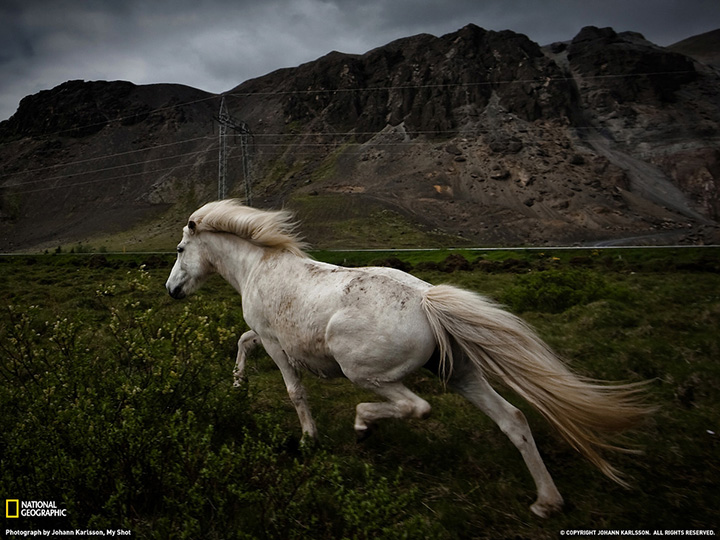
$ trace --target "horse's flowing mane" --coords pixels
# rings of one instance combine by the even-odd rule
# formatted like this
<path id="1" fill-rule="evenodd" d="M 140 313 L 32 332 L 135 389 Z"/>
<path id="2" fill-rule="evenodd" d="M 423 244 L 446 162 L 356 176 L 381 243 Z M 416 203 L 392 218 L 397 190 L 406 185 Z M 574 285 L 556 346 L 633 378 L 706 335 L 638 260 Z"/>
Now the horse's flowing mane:
<path id="1" fill-rule="evenodd" d="M 295 232 L 296 226 L 293 214 L 287 210 L 273 211 L 267 211 L 241 205 L 238 201 L 230 199 L 208 203 L 193 213 L 189 219 L 189 224 L 194 221 L 197 231 L 226 232 L 237 236 L 260 246 L 287 250 L 301 256 L 306 257 L 304 250 L 305 244 Z"/>

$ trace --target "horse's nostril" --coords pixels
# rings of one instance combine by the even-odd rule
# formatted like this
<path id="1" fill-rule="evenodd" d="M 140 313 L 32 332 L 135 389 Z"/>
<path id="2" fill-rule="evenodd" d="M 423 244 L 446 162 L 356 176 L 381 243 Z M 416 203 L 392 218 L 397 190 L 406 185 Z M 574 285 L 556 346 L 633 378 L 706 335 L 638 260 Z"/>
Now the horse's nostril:
<path id="1" fill-rule="evenodd" d="M 183 291 L 181 286 L 178 286 L 172 289 L 168 289 L 168 291 L 171 297 L 175 299 L 181 299 L 185 297 L 185 295 Z"/>

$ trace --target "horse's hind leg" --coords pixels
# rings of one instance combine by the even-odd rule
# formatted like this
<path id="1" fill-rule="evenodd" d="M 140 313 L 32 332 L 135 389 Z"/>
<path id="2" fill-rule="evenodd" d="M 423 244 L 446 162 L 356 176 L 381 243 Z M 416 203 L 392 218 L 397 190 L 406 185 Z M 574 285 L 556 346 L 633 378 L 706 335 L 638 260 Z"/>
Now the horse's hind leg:
<path id="1" fill-rule="evenodd" d="M 233 386 L 240 387 L 243 380 L 247 354 L 260 343 L 260 339 L 254 331 L 250 330 L 244 333 L 243 333 L 238 342 L 238 350 L 235 367 L 233 373 L 234 381 Z"/>
<path id="2" fill-rule="evenodd" d="M 431 410 L 429 403 L 412 392 L 401 383 L 382 383 L 378 385 L 371 383 L 360 383 L 353 381 L 360 386 L 377 394 L 387 399 L 389 402 L 371 403 L 361 403 L 357 405 L 356 410 L 355 429 L 359 439 L 364 438 L 377 420 L 384 418 L 427 418 Z"/>
<path id="3" fill-rule="evenodd" d="M 541 517 L 546 517 L 552 513 L 561 509 L 563 500 L 552 479 L 537 449 L 525 416 L 522 412 L 509 403 L 496 392 L 481 374 L 473 374 L 460 380 L 455 377 L 451 380 L 452 387 L 479 408 L 493 420 L 519 450 L 534 480 L 538 493 L 537 501 L 531 506 L 532 512 Z"/>

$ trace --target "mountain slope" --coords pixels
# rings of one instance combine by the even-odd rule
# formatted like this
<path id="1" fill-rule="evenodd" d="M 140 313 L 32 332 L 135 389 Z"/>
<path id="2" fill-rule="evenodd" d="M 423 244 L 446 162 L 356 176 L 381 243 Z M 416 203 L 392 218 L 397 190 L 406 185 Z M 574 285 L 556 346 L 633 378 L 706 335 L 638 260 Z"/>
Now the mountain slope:
<path id="1" fill-rule="evenodd" d="M 720 29 L 715 30 L 691 37 L 676 43 L 668 47 L 669 50 L 691 57 L 700 62 L 714 67 L 720 69 Z"/>
<path id="2" fill-rule="evenodd" d="M 178 85 L 137 86 L 126 82 L 94 82 L 70 81 L 56 88 L 23 99 L 17 113 L 7 121 L 0 124 L 1 196 L 0 217 L 5 223 L 0 249 L 9 250 L 79 241 L 99 233 L 111 233 L 124 230 L 141 221 L 152 219 L 175 204 L 179 195 L 166 200 L 156 195 L 159 185 L 184 178 L 187 174 L 208 177 L 217 174 L 215 165 L 203 159 L 214 143 L 210 94 Z"/>
<path id="3" fill-rule="evenodd" d="M 450 245 L 511 245 L 616 242 L 627 237 L 664 242 L 717 242 L 719 157 L 717 141 L 720 115 L 719 74 L 711 67 L 649 43 L 639 34 L 587 27 L 571 41 L 543 48 L 514 32 L 490 32 L 472 25 L 446 36 L 421 35 L 399 40 L 359 56 L 334 53 L 295 68 L 283 69 L 244 83 L 224 95 L 231 114 L 251 127 L 250 160 L 255 205 L 266 207 L 286 206 L 297 211 L 308 240 L 317 247 L 416 247 Z M 127 83 L 86 83 L 75 81 L 24 99 L 16 115 L 0 125 L 0 218 L 4 223 L 0 246 L 3 251 L 51 246 L 135 228 L 121 237 L 123 247 L 170 247 L 188 211 L 217 195 L 217 96 L 174 85 L 140 87 Z M 242 196 L 242 170 L 237 136 L 230 136 L 228 168 L 234 195 Z"/>

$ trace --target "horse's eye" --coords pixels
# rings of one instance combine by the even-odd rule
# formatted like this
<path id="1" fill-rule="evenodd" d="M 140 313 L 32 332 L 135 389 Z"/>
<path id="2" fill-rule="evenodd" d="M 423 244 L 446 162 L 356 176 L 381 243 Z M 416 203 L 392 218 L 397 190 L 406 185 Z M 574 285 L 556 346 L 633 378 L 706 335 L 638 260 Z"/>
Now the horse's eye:
<path id="1" fill-rule="evenodd" d="M 182 253 L 184 250 L 184 248 L 179 246 L 177 248 L 177 253 Z"/>

